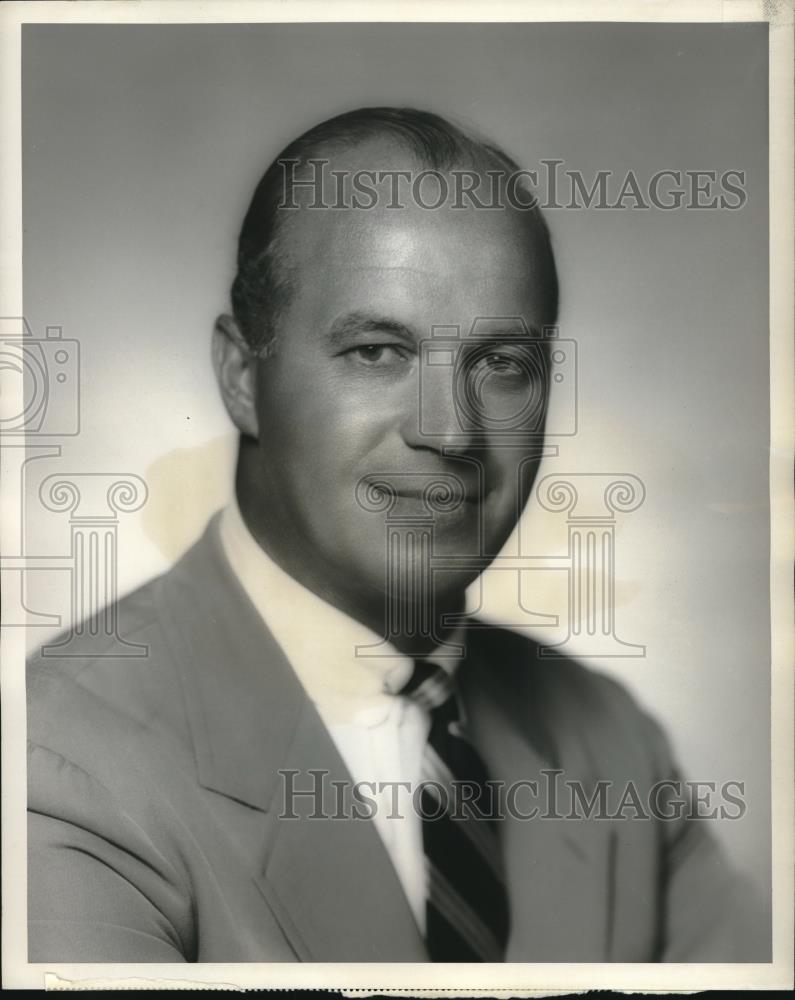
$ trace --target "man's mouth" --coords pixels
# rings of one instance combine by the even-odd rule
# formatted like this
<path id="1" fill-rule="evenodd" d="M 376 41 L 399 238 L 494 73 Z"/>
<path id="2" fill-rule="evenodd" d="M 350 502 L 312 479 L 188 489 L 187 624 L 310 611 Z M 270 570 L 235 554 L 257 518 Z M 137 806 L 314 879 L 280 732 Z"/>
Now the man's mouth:
<path id="1" fill-rule="evenodd" d="M 416 490 L 389 490 L 388 492 L 397 497 L 411 499 L 417 501 L 433 503 L 434 497 L 432 493 Z M 469 492 L 465 491 L 454 498 L 460 503 L 476 505 L 482 503 L 486 496 L 481 496 L 480 492 Z"/>
<path id="2" fill-rule="evenodd" d="M 447 472 L 386 472 L 366 474 L 359 482 L 356 492 L 357 500 L 365 510 L 385 512 L 396 507 L 421 505 L 432 516 L 473 511 L 483 505 L 491 491 L 470 477 L 466 480 L 458 475 Z"/>

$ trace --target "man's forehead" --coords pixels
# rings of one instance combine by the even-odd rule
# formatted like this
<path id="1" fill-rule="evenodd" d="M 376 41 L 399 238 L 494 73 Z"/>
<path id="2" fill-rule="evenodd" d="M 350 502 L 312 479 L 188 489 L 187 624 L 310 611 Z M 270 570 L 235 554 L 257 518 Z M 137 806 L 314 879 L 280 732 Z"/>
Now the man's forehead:
<path id="1" fill-rule="evenodd" d="M 476 317 L 521 315 L 529 326 L 537 326 L 542 322 L 543 294 L 539 285 L 526 270 L 479 275 L 463 281 L 460 276 L 443 275 L 407 268 L 354 267 L 347 263 L 321 263 L 314 269 L 300 271 L 290 306 L 291 314 L 300 327 L 324 331 L 333 320 L 363 313 L 399 322 L 422 336 L 428 336 L 433 325 L 457 325 L 467 330 Z M 383 322 L 369 326 L 386 327 Z"/>
<path id="2" fill-rule="evenodd" d="M 461 171 L 472 171 L 486 183 L 486 165 L 463 160 L 440 171 L 429 167 L 396 141 L 382 135 L 341 150 L 322 149 L 293 175 L 299 182 L 285 200 L 296 207 L 280 210 L 288 234 L 286 242 L 294 264 L 317 263 L 319 258 L 342 255 L 351 266 L 405 267 L 428 273 L 467 271 L 476 273 L 499 272 L 516 265 L 520 255 L 525 265 L 532 241 L 528 239 L 528 220 L 508 205 L 486 208 L 454 195 Z M 435 202 L 445 188 L 448 195 L 438 207 Z"/>
<path id="3" fill-rule="evenodd" d="M 533 258 L 527 232 L 509 209 L 486 210 L 473 207 L 458 209 L 447 206 L 432 210 L 408 202 L 397 209 L 378 204 L 371 209 L 349 207 L 338 209 L 296 209 L 288 220 L 287 263 L 293 266 L 330 264 L 347 269 L 405 270 L 413 273 L 439 276 L 459 274 L 473 279 L 514 273 L 526 275 Z"/>
<path id="4" fill-rule="evenodd" d="M 471 266 L 455 273 L 430 268 L 390 264 L 357 263 L 350 259 L 331 261 L 319 257 L 309 262 L 305 261 L 301 264 L 290 264 L 286 269 L 288 275 L 295 277 L 297 284 L 303 275 L 311 272 L 313 284 L 342 291 L 347 286 L 365 285 L 377 290 L 392 289 L 396 295 L 429 294 L 451 292 L 465 279 L 468 297 L 480 297 L 502 293 L 508 290 L 523 289 L 533 281 L 533 270 L 515 260 L 509 267 L 490 269 Z"/>

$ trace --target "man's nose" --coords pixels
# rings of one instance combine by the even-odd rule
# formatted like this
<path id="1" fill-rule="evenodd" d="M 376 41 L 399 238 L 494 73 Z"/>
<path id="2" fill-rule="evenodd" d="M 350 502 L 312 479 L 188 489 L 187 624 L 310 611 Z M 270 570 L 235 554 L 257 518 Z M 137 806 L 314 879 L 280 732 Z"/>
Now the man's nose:
<path id="1" fill-rule="evenodd" d="M 421 370 L 415 398 L 403 426 L 403 438 L 412 448 L 425 448 L 446 454 L 468 451 L 477 437 L 478 425 L 467 412 L 465 400 L 461 400 L 456 370 L 453 364 L 430 364 L 424 361 Z"/>

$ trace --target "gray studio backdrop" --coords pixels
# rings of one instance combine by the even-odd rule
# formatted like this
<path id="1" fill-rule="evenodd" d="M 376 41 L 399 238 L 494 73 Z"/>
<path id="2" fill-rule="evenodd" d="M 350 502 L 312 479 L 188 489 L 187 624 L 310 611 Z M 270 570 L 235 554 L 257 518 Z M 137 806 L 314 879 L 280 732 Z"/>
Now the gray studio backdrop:
<path id="1" fill-rule="evenodd" d="M 616 518 L 616 631 L 624 641 L 645 646 L 645 656 L 591 658 L 588 663 L 621 679 L 666 725 L 687 775 L 707 781 L 743 780 L 749 807 L 745 818 L 719 827 L 731 852 L 764 889 L 769 883 L 768 332 L 767 207 L 767 31 L 765 25 L 498 24 L 27 26 L 23 27 L 24 304 L 35 338 L 53 325 L 79 344 L 79 372 L 71 346 L 67 363 L 80 388 L 80 433 L 58 437 L 58 384 L 51 382 L 51 419 L 37 440 L 61 446 L 59 456 L 29 453 L 24 546 L 44 569 L 28 575 L 28 607 L 68 622 L 76 610 L 70 586 L 70 513 L 45 509 L 38 488 L 52 474 L 116 473 L 142 477 L 149 497 L 139 510 L 118 513 L 118 592 L 168 567 L 229 495 L 234 436 L 215 390 L 208 349 L 213 318 L 227 306 L 237 232 L 252 189 L 268 162 L 289 139 L 326 116 L 366 104 L 409 104 L 451 115 L 491 135 L 529 169 L 556 158 L 591 182 L 599 170 L 612 171 L 614 188 L 630 169 L 642 182 L 661 170 L 745 171 L 746 203 L 736 210 L 555 209 L 548 213 L 562 282 L 561 336 L 577 341 L 579 428 L 540 473 L 633 474 L 647 490 L 642 506 Z M 516 623 L 523 609 L 565 616 L 567 574 L 559 568 L 516 575 L 495 573 L 473 600 L 495 619 Z M 566 554 L 567 516 L 532 505 L 509 549 L 531 556 Z M 51 639 L 56 626 L 29 629 L 29 646 Z M 547 642 L 562 639 L 561 629 L 539 627 L 535 633 Z"/>

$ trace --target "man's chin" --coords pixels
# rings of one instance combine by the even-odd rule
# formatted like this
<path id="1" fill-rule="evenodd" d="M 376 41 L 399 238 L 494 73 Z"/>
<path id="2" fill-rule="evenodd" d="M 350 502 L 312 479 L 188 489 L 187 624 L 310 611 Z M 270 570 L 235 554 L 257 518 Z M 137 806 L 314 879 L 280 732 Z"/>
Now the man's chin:
<path id="1" fill-rule="evenodd" d="M 391 572 L 386 589 L 381 589 L 385 605 L 404 607 L 413 614 L 434 617 L 440 612 L 445 612 L 464 607 L 466 590 L 479 574 L 469 569 L 439 569 L 428 575 L 420 566 L 415 566 L 413 573 L 411 567 L 404 567 L 404 571 L 400 573 Z"/>

